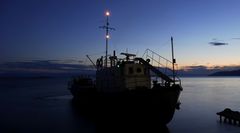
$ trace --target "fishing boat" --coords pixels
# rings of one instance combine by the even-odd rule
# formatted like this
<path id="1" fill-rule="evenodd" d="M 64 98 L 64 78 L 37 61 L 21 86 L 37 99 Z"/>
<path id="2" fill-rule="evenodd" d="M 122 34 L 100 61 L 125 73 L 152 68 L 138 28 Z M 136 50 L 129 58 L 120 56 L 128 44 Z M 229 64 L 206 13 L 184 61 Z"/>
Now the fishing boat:
<path id="1" fill-rule="evenodd" d="M 94 79 L 93 78 L 81 76 L 73 78 L 69 83 L 68 89 L 69 89 L 77 102 L 82 108 L 84 110 L 93 116 L 102 119 L 106 118 L 107 115 L 110 118 L 119 119 L 127 121 L 139 121 L 144 120 L 145 124 L 149 120 L 153 120 L 165 125 L 171 121 L 175 113 L 175 109 L 179 108 L 180 103 L 179 101 L 179 97 L 182 90 L 181 81 L 177 75 L 176 66 L 176 62 L 174 58 L 173 47 L 173 38 L 171 38 L 172 54 L 172 61 L 166 59 L 150 49 L 147 49 L 142 57 L 138 57 L 134 54 L 125 52 L 120 54 L 123 58 L 116 57 L 116 53 L 114 50 L 112 55 L 108 55 L 108 50 L 109 30 L 113 30 L 115 29 L 110 27 L 108 19 L 109 13 L 106 13 L 107 18 L 106 25 L 102 26 L 106 31 L 106 53 L 105 58 L 102 56 L 97 59 L 95 63 L 87 56 L 96 69 L 96 75 Z M 162 66 L 163 62 L 171 67 Z"/>

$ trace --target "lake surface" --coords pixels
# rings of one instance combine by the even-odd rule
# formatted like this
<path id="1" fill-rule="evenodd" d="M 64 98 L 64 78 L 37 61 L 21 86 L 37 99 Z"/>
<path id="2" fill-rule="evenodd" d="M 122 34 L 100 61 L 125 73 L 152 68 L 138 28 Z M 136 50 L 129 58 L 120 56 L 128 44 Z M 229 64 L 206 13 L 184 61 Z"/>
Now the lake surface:
<path id="1" fill-rule="evenodd" d="M 72 97 L 67 89 L 67 83 L 69 79 L 65 78 L 50 78 L 48 79 L 11 79 L 0 80 L 0 98 L 1 96 L 0 105 L 1 105 L 0 112 L 0 132 L 18 133 L 35 133 L 42 132 L 46 133 L 75 132 L 87 133 L 99 132 L 92 122 L 80 116 L 76 116 L 75 111 L 72 105 Z M 228 107 L 234 110 L 240 111 L 240 78 L 237 77 L 233 78 L 216 78 L 203 77 L 199 78 L 182 78 L 183 91 L 180 98 L 181 103 L 181 109 L 177 110 L 172 121 L 167 126 L 168 132 L 173 133 L 204 133 L 202 132 L 211 133 L 240 133 L 240 127 L 227 124 L 223 124 L 219 123 L 219 119 L 216 114 L 216 113 Z"/>
<path id="2" fill-rule="evenodd" d="M 233 110 L 240 111 L 240 78 L 226 78 L 220 77 L 216 78 L 212 78 L 206 77 L 208 78 L 182 78 L 182 82 L 184 90 L 183 91 L 180 99 L 181 103 L 181 110 L 177 111 L 176 112 L 172 122 L 168 126 L 171 133 L 184 133 L 188 132 L 201 133 L 205 132 L 208 133 L 240 133 L 240 127 L 235 126 L 226 124 L 219 123 L 219 118 L 215 113 L 221 111 L 227 107 Z"/>

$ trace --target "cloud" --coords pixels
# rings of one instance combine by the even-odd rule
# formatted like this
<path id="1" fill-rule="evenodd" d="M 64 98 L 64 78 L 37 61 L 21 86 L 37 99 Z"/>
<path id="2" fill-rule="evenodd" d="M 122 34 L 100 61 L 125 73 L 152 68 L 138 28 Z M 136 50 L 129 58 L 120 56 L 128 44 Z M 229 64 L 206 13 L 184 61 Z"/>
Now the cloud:
<path id="1" fill-rule="evenodd" d="M 217 46 L 228 45 L 228 43 L 220 42 L 210 42 L 208 43 L 214 46 Z"/>
<path id="2" fill-rule="evenodd" d="M 79 61 L 75 60 L 31 60 L 33 61 L 14 62 L 7 62 L 0 64 L 0 74 L 3 75 L 12 75 L 17 74 L 17 75 L 21 74 L 26 75 L 43 75 L 64 74 L 72 74 L 83 73 L 89 71 L 94 71 L 92 66 L 88 65 L 80 64 Z"/>

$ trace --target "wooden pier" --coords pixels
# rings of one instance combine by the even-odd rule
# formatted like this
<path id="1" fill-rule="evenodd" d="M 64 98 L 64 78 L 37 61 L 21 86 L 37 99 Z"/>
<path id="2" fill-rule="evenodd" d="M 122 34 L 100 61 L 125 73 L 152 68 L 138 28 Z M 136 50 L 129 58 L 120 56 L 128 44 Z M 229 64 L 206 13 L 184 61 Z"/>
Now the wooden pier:
<path id="1" fill-rule="evenodd" d="M 219 115 L 220 119 L 220 123 L 225 122 L 223 123 L 228 123 L 234 125 L 240 126 L 240 112 L 236 111 L 232 111 L 231 109 L 227 108 L 225 109 L 223 110 L 225 111 L 222 111 L 215 114 Z"/>

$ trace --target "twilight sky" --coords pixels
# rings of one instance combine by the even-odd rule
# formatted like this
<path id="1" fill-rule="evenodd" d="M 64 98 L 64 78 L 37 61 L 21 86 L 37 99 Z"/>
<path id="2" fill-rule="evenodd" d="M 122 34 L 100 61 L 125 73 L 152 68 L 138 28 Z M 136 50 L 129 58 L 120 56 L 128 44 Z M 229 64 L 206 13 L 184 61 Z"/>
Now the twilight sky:
<path id="1" fill-rule="evenodd" d="M 20 0 L 0 0 L 0 63 L 15 61 L 44 60 L 84 60 L 86 54 L 93 56 L 104 54 L 105 48 L 104 31 L 98 27 L 104 25 L 105 20 L 104 13 L 107 9 L 111 11 L 110 21 L 110 25 L 117 29 L 111 33 L 110 50 L 116 50 L 118 54 L 127 51 L 142 56 L 145 49 L 148 48 L 153 50 L 170 59 L 170 37 L 173 36 L 174 40 L 177 63 L 181 66 L 203 65 L 208 66 L 221 66 L 240 65 L 240 7 L 240 0 L 117 0 Z M 213 45 L 215 41 L 226 45 Z"/>

